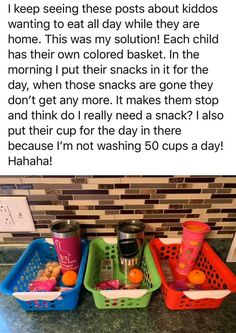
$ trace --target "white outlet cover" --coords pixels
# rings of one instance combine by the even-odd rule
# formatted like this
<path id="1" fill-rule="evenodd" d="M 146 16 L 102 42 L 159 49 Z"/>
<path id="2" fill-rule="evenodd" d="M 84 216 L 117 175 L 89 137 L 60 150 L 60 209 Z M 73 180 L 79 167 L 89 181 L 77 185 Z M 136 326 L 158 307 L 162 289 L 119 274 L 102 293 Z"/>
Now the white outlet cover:
<path id="1" fill-rule="evenodd" d="M 31 232 L 35 231 L 35 227 L 29 207 L 28 202 L 26 197 L 0 197 L 0 232 Z"/>

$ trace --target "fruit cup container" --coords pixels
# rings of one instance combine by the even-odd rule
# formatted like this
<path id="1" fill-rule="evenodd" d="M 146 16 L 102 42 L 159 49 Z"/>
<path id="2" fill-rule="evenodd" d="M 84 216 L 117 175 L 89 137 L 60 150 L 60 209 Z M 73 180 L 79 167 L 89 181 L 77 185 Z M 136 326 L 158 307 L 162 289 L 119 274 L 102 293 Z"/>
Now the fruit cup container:
<path id="1" fill-rule="evenodd" d="M 34 280 L 39 270 L 43 268 L 48 261 L 59 261 L 51 238 L 43 239 L 38 239 L 31 242 L 0 286 L 0 291 L 5 294 L 14 296 L 22 308 L 26 311 L 28 311 L 72 310 L 77 306 L 79 298 L 83 280 L 86 264 L 88 252 L 88 241 L 84 240 L 81 240 L 82 252 L 82 259 L 79 270 L 76 285 L 71 290 L 65 291 L 37 292 L 29 292 L 28 287 L 29 283 Z"/>
<path id="2" fill-rule="evenodd" d="M 162 281 L 161 291 L 167 307 L 172 310 L 201 309 L 211 309 L 218 308 L 221 304 L 226 296 L 236 291 L 236 277 L 233 273 L 214 251 L 206 241 L 204 241 L 194 268 L 203 271 L 206 276 L 206 280 L 201 289 L 202 290 L 177 291 L 170 286 L 168 279 L 171 275 L 176 280 L 181 279 L 181 275 L 178 275 L 175 270 L 178 263 L 178 257 L 181 240 L 181 238 L 172 239 L 170 238 L 162 238 L 158 239 L 154 239 L 149 242 L 152 254 Z M 167 263 L 168 269 L 164 268 L 164 263 Z"/>
<path id="3" fill-rule="evenodd" d="M 152 257 L 148 243 L 145 244 L 141 263 L 141 268 L 144 274 L 144 279 L 141 285 L 141 289 L 124 290 L 96 290 L 96 284 L 100 282 L 99 276 L 100 274 L 100 263 L 102 259 L 113 259 L 113 270 L 114 274 L 113 278 L 124 282 L 125 277 L 123 273 L 120 271 L 117 245 L 116 243 L 117 239 L 109 239 L 109 243 L 107 243 L 102 239 L 95 239 L 91 241 L 90 246 L 87 265 L 84 282 L 85 287 L 92 292 L 96 307 L 100 309 L 111 309 L 134 308 L 143 308 L 148 306 L 153 291 L 159 288 L 161 284 L 161 280 Z"/>

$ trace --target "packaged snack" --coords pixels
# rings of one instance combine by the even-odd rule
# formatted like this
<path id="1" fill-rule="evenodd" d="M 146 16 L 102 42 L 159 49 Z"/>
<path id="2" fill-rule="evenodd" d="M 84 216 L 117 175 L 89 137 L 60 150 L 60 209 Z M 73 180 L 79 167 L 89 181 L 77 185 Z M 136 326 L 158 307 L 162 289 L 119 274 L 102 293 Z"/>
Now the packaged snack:
<path id="1" fill-rule="evenodd" d="M 98 290 L 115 290 L 120 289 L 120 281 L 118 280 L 106 280 L 108 281 L 103 281 L 96 284 L 95 288 Z"/>
<path id="2" fill-rule="evenodd" d="M 35 291 L 33 292 L 42 291 L 51 291 L 55 289 L 58 277 L 59 277 L 61 270 L 60 264 L 57 262 L 48 262 L 45 266 L 45 268 L 38 271 L 37 275 L 35 279 L 36 280 L 31 281 L 28 287 L 29 291 Z"/>
<path id="3" fill-rule="evenodd" d="M 102 259 L 100 265 L 100 281 L 105 281 L 114 279 L 113 278 L 113 260 L 111 259 Z"/>

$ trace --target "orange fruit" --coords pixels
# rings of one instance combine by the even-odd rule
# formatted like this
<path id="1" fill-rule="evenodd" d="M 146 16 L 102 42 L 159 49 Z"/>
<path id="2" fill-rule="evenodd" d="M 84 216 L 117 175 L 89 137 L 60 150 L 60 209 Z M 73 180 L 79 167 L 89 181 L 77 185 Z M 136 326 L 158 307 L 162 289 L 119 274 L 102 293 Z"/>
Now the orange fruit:
<path id="1" fill-rule="evenodd" d="M 132 268 L 129 270 L 128 277 L 129 281 L 133 283 L 137 283 L 135 284 L 141 283 L 144 277 L 144 275 L 141 269 L 137 268 Z"/>
<path id="2" fill-rule="evenodd" d="M 76 283 L 77 278 L 78 274 L 74 271 L 67 271 L 63 274 L 62 279 L 62 281 L 65 286 L 71 287 L 75 285 Z"/>
<path id="3" fill-rule="evenodd" d="M 190 282 L 195 285 L 200 285 L 204 283 L 206 279 L 206 276 L 204 272 L 200 270 L 194 270 L 190 271 L 187 277 L 189 281 Z"/>

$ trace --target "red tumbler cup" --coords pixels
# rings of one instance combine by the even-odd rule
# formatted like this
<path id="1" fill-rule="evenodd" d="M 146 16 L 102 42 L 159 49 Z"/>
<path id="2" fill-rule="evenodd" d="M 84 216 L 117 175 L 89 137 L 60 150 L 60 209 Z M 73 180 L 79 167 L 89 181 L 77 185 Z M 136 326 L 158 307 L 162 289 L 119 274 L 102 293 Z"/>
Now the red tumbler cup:
<path id="1" fill-rule="evenodd" d="M 183 223 L 183 231 L 182 242 L 180 246 L 179 254 L 178 259 L 178 263 L 176 269 L 177 272 L 182 275 L 187 275 L 194 267 L 200 250 L 204 239 L 206 235 L 210 230 L 210 227 L 206 224 L 201 222 L 195 221 L 187 221 Z"/>
<path id="2" fill-rule="evenodd" d="M 58 257 L 61 267 L 63 273 L 69 270 L 78 271 L 80 266 L 81 258 L 81 253 L 80 232 L 79 223 L 74 220 L 58 220 L 53 222 L 51 226 L 51 231 L 53 240 Z"/>

